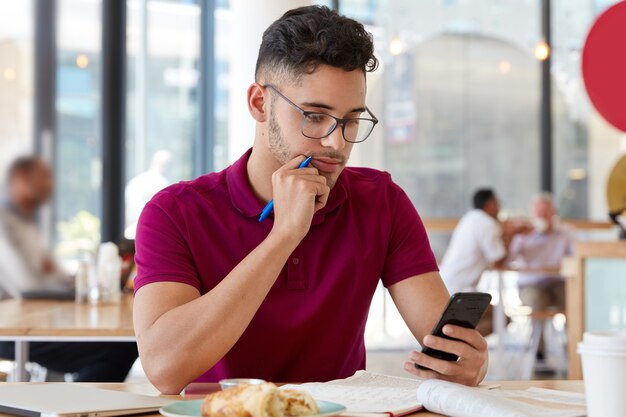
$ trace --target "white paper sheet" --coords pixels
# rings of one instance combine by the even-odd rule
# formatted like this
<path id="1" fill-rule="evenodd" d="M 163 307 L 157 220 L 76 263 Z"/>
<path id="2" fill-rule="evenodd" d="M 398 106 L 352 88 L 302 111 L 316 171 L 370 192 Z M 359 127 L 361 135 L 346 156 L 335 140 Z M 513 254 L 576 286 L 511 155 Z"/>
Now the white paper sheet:
<path id="1" fill-rule="evenodd" d="M 315 399 L 335 402 L 345 405 L 348 410 L 347 414 L 354 413 L 383 413 L 390 412 L 397 414 L 408 409 L 418 409 L 420 405 L 416 398 L 416 392 L 422 380 L 417 379 L 394 377 L 362 371 L 358 371 L 354 376 L 344 379 L 331 381 L 326 383 L 310 383 L 299 385 L 288 385 L 280 388 L 300 389 L 308 391 Z"/>

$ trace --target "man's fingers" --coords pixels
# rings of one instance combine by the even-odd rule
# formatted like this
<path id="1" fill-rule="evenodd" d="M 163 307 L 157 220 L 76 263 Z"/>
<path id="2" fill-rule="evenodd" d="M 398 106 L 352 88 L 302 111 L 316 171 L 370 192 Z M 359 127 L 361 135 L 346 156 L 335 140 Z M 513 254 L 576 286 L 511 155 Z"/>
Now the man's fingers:
<path id="1" fill-rule="evenodd" d="M 294 175 L 294 179 L 296 178 L 299 180 L 304 180 L 321 184 L 325 185 L 327 181 L 326 178 L 320 175 L 303 173 L 304 174 L 300 174 Z"/>
<path id="2" fill-rule="evenodd" d="M 297 169 L 300 165 L 307 157 L 303 155 L 300 155 L 289 161 L 280 168 L 279 167 L 278 171 L 285 171 L 295 169 Z"/>
<path id="3" fill-rule="evenodd" d="M 447 336 L 460 340 L 468 344 L 478 350 L 483 351 L 487 349 L 487 344 L 484 338 L 480 334 L 479 332 L 473 329 L 464 328 L 456 325 L 446 324 L 443 328 L 443 333 Z"/>
<path id="4" fill-rule="evenodd" d="M 323 184 L 319 184 L 317 188 L 317 195 L 315 205 L 315 211 L 319 210 L 325 206 L 328 200 L 330 189 L 326 184 L 325 181 Z"/>
<path id="5" fill-rule="evenodd" d="M 480 356 L 479 351 L 466 343 L 465 341 L 452 340 L 430 335 L 429 335 L 424 338 L 425 346 L 445 352 L 454 354 L 462 358 L 474 359 Z"/>
<path id="6" fill-rule="evenodd" d="M 290 174 L 307 175 L 305 174 L 312 175 L 319 175 L 319 171 L 314 167 L 311 166 L 307 167 L 298 169 L 294 169 L 287 172 L 286 173 Z"/>
<path id="7" fill-rule="evenodd" d="M 440 378 L 440 374 L 437 373 L 431 370 L 425 369 L 420 369 L 416 368 L 414 362 L 406 361 L 403 365 L 403 369 L 408 372 L 420 378 L 427 379 L 433 379 Z"/>
<path id="8" fill-rule="evenodd" d="M 441 360 L 441 359 L 434 358 L 421 352 L 414 351 L 410 355 L 410 359 L 417 364 L 422 366 L 442 375 L 454 376 L 458 375 L 462 373 L 462 369 L 457 363 L 457 362 Z"/>

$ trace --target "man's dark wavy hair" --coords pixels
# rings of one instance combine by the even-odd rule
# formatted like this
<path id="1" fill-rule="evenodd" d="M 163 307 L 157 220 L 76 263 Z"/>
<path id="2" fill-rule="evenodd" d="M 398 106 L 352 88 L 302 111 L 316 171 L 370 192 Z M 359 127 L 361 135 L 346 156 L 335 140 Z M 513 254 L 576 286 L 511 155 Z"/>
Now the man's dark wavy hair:
<path id="1" fill-rule="evenodd" d="M 349 71 L 361 69 L 364 73 L 374 71 L 378 65 L 378 61 L 374 54 L 373 36 L 359 22 L 341 15 L 325 6 L 308 6 L 290 10 L 268 27 L 263 36 L 256 65 L 255 76 L 257 82 L 270 82 L 273 75 L 282 78 L 289 77 L 297 82 L 302 75 L 314 72 L 320 65 L 325 64 Z"/>

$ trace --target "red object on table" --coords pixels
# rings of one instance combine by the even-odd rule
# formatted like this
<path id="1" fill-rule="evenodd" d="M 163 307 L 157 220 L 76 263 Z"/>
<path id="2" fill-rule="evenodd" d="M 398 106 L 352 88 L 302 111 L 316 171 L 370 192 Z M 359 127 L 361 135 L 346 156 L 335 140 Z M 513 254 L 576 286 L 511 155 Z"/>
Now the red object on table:
<path id="1" fill-rule="evenodd" d="M 600 114 L 611 124 L 622 131 L 626 131 L 626 1 L 622 1 L 609 8 L 598 17 L 587 36 L 582 56 L 582 70 L 585 86 L 591 101 Z"/>

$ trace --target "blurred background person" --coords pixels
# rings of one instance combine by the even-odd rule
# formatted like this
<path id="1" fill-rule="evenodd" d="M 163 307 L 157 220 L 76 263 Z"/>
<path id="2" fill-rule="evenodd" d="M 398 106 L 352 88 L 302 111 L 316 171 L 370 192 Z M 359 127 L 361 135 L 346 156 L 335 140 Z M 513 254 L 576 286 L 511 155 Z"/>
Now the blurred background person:
<path id="1" fill-rule="evenodd" d="M 498 214 L 500 210 L 500 204 L 493 190 L 485 188 L 476 190 L 472 198 L 473 208 L 461 218 L 452 235 L 450 242 L 440 265 L 440 273 L 450 293 L 477 291 L 477 286 L 483 272 L 490 267 L 501 267 L 507 259 L 507 248 L 514 234 L 523 232 L 528 229 L 523 225 L 516 225 L 510 222 L 502 223 L 498 220 Z M 476 329 L 483 335 L 490 334 L 493 330 L 493 312 L 490 306 Z"/>
<path id="2" fill-rule="evenodd" d="M 565 283 L 563 277 L 559 275 L 559 269 L 563 258 L 573 254 L 573 249 L 575 238 L 573 230 L 569 227 L 559 224 L 551 193 L 542 193 L 533 198 L 530 208 L 533 230 L 527 234 L 514 236 L 511 243 L 508 258 L 509 262 L 516 264 L 522 269 L 518 277 L 519 296 L 523 304 L 530 307 L 535 311 L 542 311 L 550 308 L 560 311 L 565 310 Z M 541 339 L 537 356 L 539 360 L 543 359 L 544 343 Z"/>
<path id="3" fill-rule="evenodd" d="M 51 197 L 54 185 L 52 172 L 47 163 L 36 157 L 20 157 L 12 163 L 8 171 L 6 193 L 1 197 L 0 210 L 0 251 L 4 260 L 0 264 L 0 299 L 9 297 L 13 298 L 20 297 L 23 292 L 48 287 L 71 286 L 71 280 L 54 261 L 39 231 L 36 219 L 37 212 Z"/>
<path id="4" fill-rule="evenodd" d="M 37 211 L 48 202 L 53 193 L 54 183 L 51 169 L 43 159 L 33 156 L 17 158 L 11 165 L 7 177 L 7 191 L 0 206 L 0 255 L 2 259 L 0 263 L 0 292 L 4 298 L 20 298 L 23 292 L 44 289 L 60 284 L 71 285 L 71 279 L 56 265 L 47 249 L 36 222 Z M 47 342 L 45 343 L 30 343 L 29 348 L 30 360 L 48 369 L 62 374 L 71 373 L 75 381 L 88 382 L 123 382 L 138 355 L 135 343 L 89 343 Z M 14 359 L 14 342 L 0 342 L 0 359 Z"/>
<path id="5" fill-rule="evenodd" d="M 158 192 L 172 183 L 170 179 L 166 176 L 170 165 L 172 156 L 170 152 L 166 150 L 159 150 L 152 156 L 150 166 L 146 171 L 139 174 L 130 180 L 125 188 L 126 220 L 125 238 L 134 239 L 138 219 L 146 203 Z"/>
<path id="6" fill-rule="evenodd" d="M 514 236 L 511 243 L 509 253 L 509 261 L 518 264 L 521 269 L 531 270 L 527 272 L 520 272 L 518 282 L 520 298 L 524 304 L 538 310 L 544 310 L 550 307 L 554 307 L 560 310 L 564 310 L 564 293 L 565 289 L 564 280 L 558 272 L 563 258 L 573 254 L 573 248 L 575 237 L 572 228 L 559 224 L 551 195 L 547 193 L 542 193 L 533 198 L 531 205 L 531 215 L 533 230 L 527 234 Z"/>

